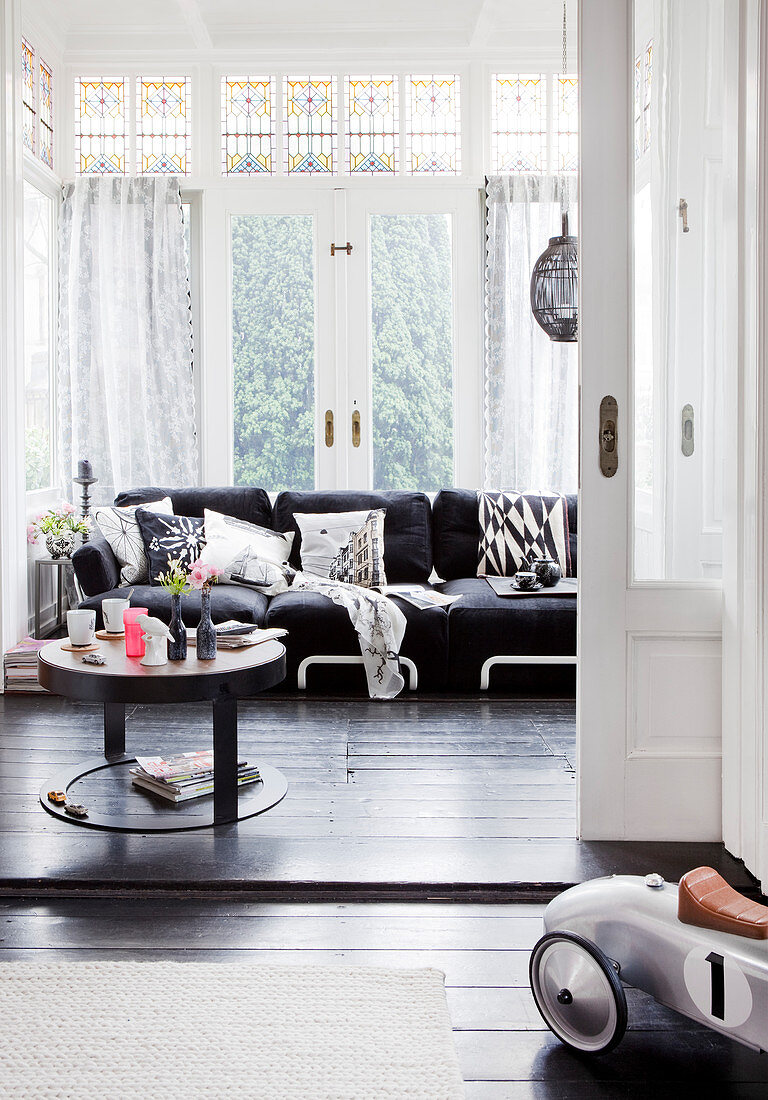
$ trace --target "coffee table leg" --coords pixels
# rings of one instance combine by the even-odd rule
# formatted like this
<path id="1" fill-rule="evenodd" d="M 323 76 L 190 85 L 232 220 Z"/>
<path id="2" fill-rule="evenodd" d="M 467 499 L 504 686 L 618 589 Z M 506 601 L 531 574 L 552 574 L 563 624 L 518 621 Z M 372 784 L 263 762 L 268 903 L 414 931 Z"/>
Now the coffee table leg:
<path id="1" fill-rule="evenodd" d="M 237 731 L 237 700 L 235 696 L 226 695 L 213 700 L 214 795 L 214 825 L 236 821 L 238 816 L 237 766 L 238 762 Z"/>
<path id="2" fill-rule="evenodd" d="M 104 702 L 104 755 L 108 758 L 124 754 L 125 750 L 125 705 L 121 703 Z"/>

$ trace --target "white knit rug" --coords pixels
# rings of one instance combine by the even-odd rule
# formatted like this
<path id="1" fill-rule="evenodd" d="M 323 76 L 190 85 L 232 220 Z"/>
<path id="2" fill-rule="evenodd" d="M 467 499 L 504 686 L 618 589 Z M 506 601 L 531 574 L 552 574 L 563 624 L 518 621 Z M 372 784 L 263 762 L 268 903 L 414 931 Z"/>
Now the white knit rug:
<path id="1" fill-rule="evenodd" d="M 241 1100 L 457 1100 L 465 1095 L 453 1044 L 442 973 L 429 969 L 401 971 L 369 968 L 268 966 L 202 963 L 85 961 L 0 963 L 0 1078 L 2 1095 L 21 1100 L 143 1100 L 167 1098 Z"/>

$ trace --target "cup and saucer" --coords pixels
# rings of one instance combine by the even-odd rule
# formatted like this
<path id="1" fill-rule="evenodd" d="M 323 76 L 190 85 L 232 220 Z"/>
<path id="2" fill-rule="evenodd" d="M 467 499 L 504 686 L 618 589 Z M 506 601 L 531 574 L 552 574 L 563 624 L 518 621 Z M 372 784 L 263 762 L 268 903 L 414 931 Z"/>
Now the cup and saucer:
<path id="1" fill-rule="evenodd" d="M 511 585 L 521 591 L 528 591 L 532 592 L 544 587 L 536 572 L 527 570 L 519 570 L 511 579 Z"/>
<path id="2" fill-rule="evenodd" d="M 105 628 L 96 632 L 96 637 L 102 640 L 122 640 L 125 636 L 124 631 L 123 612 L 130 607 L 130 600 L 122 598 L 109 598 L 102 600 L 102 615 Z"/>

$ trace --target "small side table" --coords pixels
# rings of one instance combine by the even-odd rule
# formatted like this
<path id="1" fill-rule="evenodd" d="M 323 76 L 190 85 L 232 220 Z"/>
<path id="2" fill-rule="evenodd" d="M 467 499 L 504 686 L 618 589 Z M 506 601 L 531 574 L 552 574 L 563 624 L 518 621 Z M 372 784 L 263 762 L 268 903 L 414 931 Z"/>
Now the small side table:
<path id="1" fill-rule="evenodd" d="M 37 640 L 49 637 L 58 629 L 66 625 L 66 610 L 64 606 L 65 584 L 68 569 L 73 570 L 72 560 L 68 558 L 55 559 L 51 558 L 36 558 L 35 563 L 35 596 L 34 619 L 34 636 Z M 40 605 L 42 570 L 45 566 L 54 568 L 56 572 L 56 619 L 53 625 L 43 634 L 41 633 L 40 620 Z"/>

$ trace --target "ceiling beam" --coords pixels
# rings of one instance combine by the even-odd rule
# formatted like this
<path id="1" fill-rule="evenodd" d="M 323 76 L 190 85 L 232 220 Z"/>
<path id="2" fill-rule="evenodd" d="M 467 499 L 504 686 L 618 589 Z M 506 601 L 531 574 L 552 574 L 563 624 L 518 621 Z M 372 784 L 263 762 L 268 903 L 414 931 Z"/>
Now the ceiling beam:
<path id="1" fill-rule="evenodd" d="M 196 47 L 201 50 L 209 50 L 213 48 L 213 41 L 207 26 L 200 11 L 197 0 L 176 0 L 177 5 L 189 29 Z"/>

